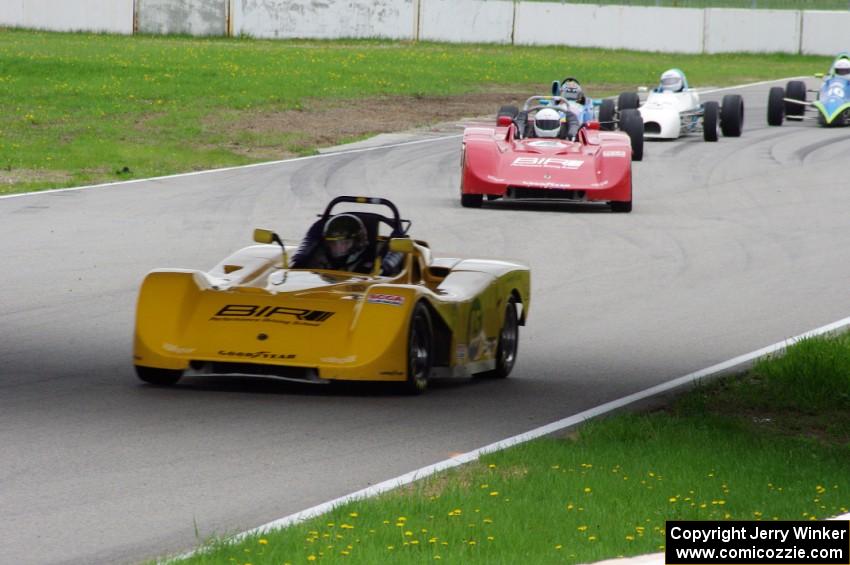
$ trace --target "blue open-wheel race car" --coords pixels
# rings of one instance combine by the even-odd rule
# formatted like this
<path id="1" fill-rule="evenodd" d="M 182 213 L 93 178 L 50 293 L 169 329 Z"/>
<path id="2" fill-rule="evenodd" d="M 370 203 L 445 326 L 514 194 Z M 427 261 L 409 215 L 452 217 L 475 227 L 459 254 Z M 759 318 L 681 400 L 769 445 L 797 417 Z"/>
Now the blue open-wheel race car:
<path id="1" fill-rule="evenodd" d="M 839 126 L 850 125 L 850 53 L 842 52 L 835 59 L 826 75 L 820 74 L 814 75 L 824 80 L 818 90 L 809 90 L 804 82 L 799 80 L 789 81 L 785 88 L 775 87 L 770 89 L 768 99 L 767 119 L 769 126 L 781 126 L 784 119 L 799 121 L 814 119 L 822 126 Z M 812 101 L 807 100 L 807 93 L 814 93 L 818 96 Z"/>

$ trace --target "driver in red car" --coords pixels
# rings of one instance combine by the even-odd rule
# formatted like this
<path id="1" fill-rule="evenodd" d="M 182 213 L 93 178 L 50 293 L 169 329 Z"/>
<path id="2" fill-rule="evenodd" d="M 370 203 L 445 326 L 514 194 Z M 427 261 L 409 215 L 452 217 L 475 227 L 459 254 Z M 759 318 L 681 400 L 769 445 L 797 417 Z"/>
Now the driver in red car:
<path id="1" fill-rule="evenodd" d="M 544 108 L 535 113 L 532 131 L 533 135 L 529 137 L 546 138 L 555 138 L 575 140 L 578 130 L 580 126 L 578 118 L 568 109 L 562 112 L 553 108 Z"/>

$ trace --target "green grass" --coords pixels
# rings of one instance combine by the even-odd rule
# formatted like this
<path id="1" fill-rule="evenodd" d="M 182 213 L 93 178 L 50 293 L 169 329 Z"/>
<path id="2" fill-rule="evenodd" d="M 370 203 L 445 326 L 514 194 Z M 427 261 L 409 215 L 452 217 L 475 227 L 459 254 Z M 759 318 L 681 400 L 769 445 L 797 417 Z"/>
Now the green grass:
<path id="1" fill-rule="evenodd" d="M 679 397 L 666 409 L 649 413 L 625 414 L 590 422 L 567 436 L 529 442 L 372 499 L 347 504 L 322 517 L 233 545 L 218 539 L 207 546 L 209 551 L 180 562 L 188 564 L 379 563 L 418 563 L 435 561 L 490 564 L 541 563 L 585 563 L 612 557 L 639 555 L 663 550 L 665 520 L 795 520 L 818 519 L 849 512 L 850 497 L 850 336 L 833 339 L 812 339 L 793 346 L 785 357 L 759 363 L 751 373 L 701 386 Z"/>
<path id="2" fill-rule="evenodd" d="M 824 71 L 829 65 L 828 58 L 784 55 L 681 55 L 557 47 L 524 47 L 364 41 L 274 41 L 52 33 L 0 29 L 0 96 L 3 100 L 4 119 L 0 125 L 0 194 L 144 177 L 262 161 L 284 153 L 310 154 L 318 142 L 304 141 L 304 131 L 285 128 L 257 132 L 243 124 L 262 123 L 266 115 L 308 107 L 315 112 L 323 103 L 365 99 L 376 100 L 375 111 L 380 112 L 380 97 L 415 97 L 469 94 L 507 85 L 522 93 L 547 92 L 552 80 L 571 73 L 582 78 L 592 96 L 612 94 L 612 86 L 654 84 L 661 70 L 675 66 L 685 69 L 693 86 L 723 85 Z"/>
<path id="3" fill-rule="evenodd" d="M 850 1 L 846 0 L 564 0 L 568 3 L 582 4 L 615 5 L 648 6 L 689 8 L 720 8 L 775 9 L 812 10 L 850 10 Z M 551 0 L 533 0 L 537 1 L 553 1 Z"/>

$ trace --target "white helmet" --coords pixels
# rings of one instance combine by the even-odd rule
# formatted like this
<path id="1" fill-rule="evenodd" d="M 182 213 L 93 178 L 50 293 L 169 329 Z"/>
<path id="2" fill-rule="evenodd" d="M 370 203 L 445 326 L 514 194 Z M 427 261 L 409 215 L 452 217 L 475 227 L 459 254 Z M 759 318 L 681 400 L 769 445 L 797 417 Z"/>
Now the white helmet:
<path id="1" fill-rule="evenodd" d="M 660 87 L 661 91 L 679 92 L 684 89 L 684 77 L 681 72 L 675 69 L 670 69 L 661 74 Z"/>
<path id="2" fill-rule="evenodd" d="M 561 128 L 561 116 L 559 112 L 550 108 L 545 108 L 538 111 L 535 117 L 534 126 L 536 137 L 545 138 L 557 138 Z"/>
<path id="3" fill-rule="evenodd" d="M 834 63 L 834 74 L 850 78 L 850 59 L 848 59 L 843 57 Z"/>

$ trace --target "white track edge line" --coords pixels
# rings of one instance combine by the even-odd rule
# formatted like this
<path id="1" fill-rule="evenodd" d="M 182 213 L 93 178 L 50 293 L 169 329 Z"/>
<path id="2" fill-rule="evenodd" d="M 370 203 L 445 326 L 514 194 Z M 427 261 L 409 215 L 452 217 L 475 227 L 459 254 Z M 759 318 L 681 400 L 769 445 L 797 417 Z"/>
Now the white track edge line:
<path id="1" fill-rule="evenodd" d="M 462 133 L 451 135 L 371 147 L 336 151 L 301 157 L 237 166 L 146 178 L 77 187 L 73 187 L 7 195 L 0 195 L 0 200 L 55 193 L 75 191 L 97 188 L 106 188 L 137 183 L 225 172 L 274 165 L 311 159 L 324 158 L 339 155 L 343 155 L 416 144 L 432 142 L 462 137 Z M 701 95 L 724 91 L 758 86 L 775 82 L 806 78 L 809 76 L 795 76 L 745 84 L 700 91 Z"/>
<path id="2" fill-rule="evenodd" d="M 551 423 L 413 471 L 270 522 L 230 537 L 229 541 L 234 543 L 251 536 L 265 533 L 299 523 L 328 512 L 345 503 L 372 497 L 408 484 L 446 469 L 477 460 L 481 455 L 505 449 L 576 425 L 634 403 L 691 383 L 710 376 L 719 374 L 757 359 L 784 349 L 804 339 L 827 334 L 850 326 L 850 316 L 748 353 L 743 354 L 728 360 L 603 404 Z M 165 563 L 190 557 L 207 549 L 201 548 L 182 555 L 167 559 Z"/>
<path id="3" fill-rule="evenodd" d="M 420 139 L 362 148 L 346 149 L 313 155 L 251 164 L 169 175 L 92 185 L 47 190 L 0 196 L 0 200 L 6 199 L 82 190 L 89 189 L 104 188 L 177 178 L 228 172 L 246 169 L 270 166 L 306 160 L 325 158 L 336 156 L 365 152 L 440 141 L 462 137 L 462 133 L 450 135 Z"/>
<path id="4" fill-rule="evenodd" d="M 781 81 L 797 80 L 801 79 L 810 78 L 807 74 L 803 76 L 800 76 L 781 78 L 751 83 L 735 86 L 716 88 L 705 90 L 697 90 L 701 94 L 706 94 L 730 90 L 742 88 L 746 88 L 765 85 Z"/>

